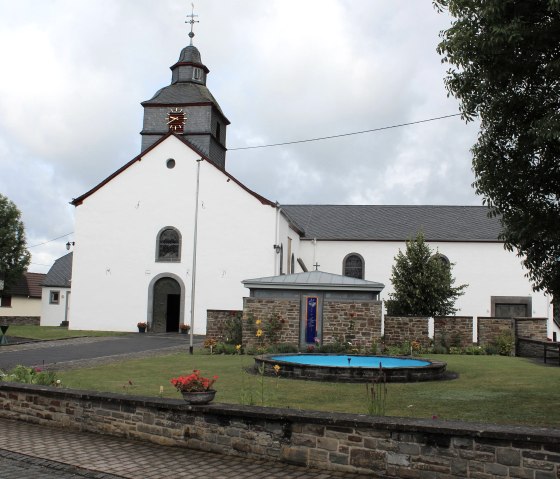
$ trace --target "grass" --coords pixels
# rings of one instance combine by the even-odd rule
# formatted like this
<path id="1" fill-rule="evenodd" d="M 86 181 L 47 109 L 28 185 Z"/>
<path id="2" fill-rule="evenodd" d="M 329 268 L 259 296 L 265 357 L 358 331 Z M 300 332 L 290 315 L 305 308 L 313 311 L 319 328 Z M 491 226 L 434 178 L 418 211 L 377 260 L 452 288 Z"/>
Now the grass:
<path id="1" fill-rule="evenodd" d="M 552 406 L 558 403 L 560 380 L 560 368 L 543 366 L 521 357 L 438 355 L 436 359 L 448 362 L 448 369 L 459 374 L 459 379 L 446 381 L 400 384 L 388 384 L 386 416 L 432 418 L 512 424 L 521 424 L 560 427 L 560 409 Z M 182 353 L 140 360 L 131 360 L 94 368 L 63 372 L 59 374 L 65 387 L 152 396 L 158 396 L 162 385 L 164 397 L 181 398 L 168 381 L 172 378 L 199 368 L 204 376 L 218 375 L 216 402 L 240 403 L 242 395 L 252 392 L 255 405 L 261 405 L 259 377 L 243 372 L 243 368 L 253 365 L 253 357 L 247 356 L 208 355 L 198 351 L 192 356 Z M 365 414 L 367 410 L 366 386 L 362 384 L 330 383 L 265 377 L 265 405 L 272 406 Z"/>
<path id="2" fill-rule="evenodd" d="M 11 336 L 32 339 L 47 340 L 73 338 L 77 337 L 106 336 L 112 336 L 126 334 L 130 333 L 125 333 L 101 331 L 75 330 L 69 330 L 65 328 L 53 326 L 16 325 L 10 325 L 7 334 L 8 338 Z"/>

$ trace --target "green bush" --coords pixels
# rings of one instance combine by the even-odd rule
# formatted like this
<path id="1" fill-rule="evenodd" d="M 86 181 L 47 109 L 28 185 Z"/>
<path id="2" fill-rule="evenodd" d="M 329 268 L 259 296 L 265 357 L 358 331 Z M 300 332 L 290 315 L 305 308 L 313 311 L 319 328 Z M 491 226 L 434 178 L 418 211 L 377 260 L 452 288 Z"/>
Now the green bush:
<path id="1" fill-rule="evenodd" d="M 267 348 L 267 352 L 272 354 L 285 353 L 295 353 L 299 352 L 299 349 L 297 345 L 292 343 L 280 343 L 271 345 Z"/>
<path id="2" fill-rule="evenodd" d="M 498 353 L 498 348 L 495 344 L 489 343 L 490 344 L 486 344 L 484 347 L 485 354 L 490 355 L 497 355 Z"/>
<path id="3" fill-rule="evenodd" d="M 513 333 L 510 331 L 503 331 L 497 338 L 494 342 L 494 344 L 497 349 L 498 354 L 504 356 L 512 356 L 514 351 L 515 345 L 515 339 Z"/>
<path id="4" fill-rule="evenodd" d="M 231 316 L 225 321 L 222 333 L 226 343 L 235 345 L 242 344 L 242 331 L 243 327 L 242 320 L 242 312 L 232 312 Z"/>
<path id="5" fill-rule="evenodd" d="M 448 350 L 443 344 L 439 343 L 438 344 L 434 344 L 434 345 L 431 350 L 431 353 L 434 354 L 447 354 L 448 352 Z"/>
<path id="6" fill-rule="evenodd" d="M 452 347 L 449 347 L 449 354 L 463 354 L 463 349 L 459 347 L 454 346 L 450 346 Z"/>
<path id="7" fill-rule="evenodd" d="M 238 352 L 234 344 L 230 344 L 221 342 L 215 345 L 213 349 L 214 354 L 237 354 Z"/>
<path id="8" fill-rule="evenodd" d="M 484 349 L 480 346 L 474 345 L 473 345 L 466 347 L 464 350 L 464 354 L 469 355 L 484 355 L 485 353 Z"/>
<path id="9" fill-rule="evenodd" d="M 7 373 L 2 373 L 1 377 L 3 381 L 12 382 L 16 382 L 28 384 L 32 384 L 52 386 L 57 384 L 57 376 L 55 371 L 42 371 L 41 369 L 18 365 Z"/>

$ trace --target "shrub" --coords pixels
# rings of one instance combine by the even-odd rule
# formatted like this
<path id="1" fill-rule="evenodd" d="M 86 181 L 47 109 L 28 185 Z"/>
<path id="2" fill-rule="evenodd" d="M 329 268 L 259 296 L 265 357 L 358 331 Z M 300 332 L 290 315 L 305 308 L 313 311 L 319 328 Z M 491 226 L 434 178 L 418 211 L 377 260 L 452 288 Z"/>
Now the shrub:
<path id="1" fill-rule="evenodd" d="M 226 343 L 235 345 L 242 343 L 243 323 L 242 325 L 242 313 L 232 311 L 230 316 L 224 323 L 222 335 L 225 339 Z"/>
<path id="2" fill-rule="evenodd" d="M 463 352 L 462 348 L 454 346 L 451 346 L 449 349 L 449 354 L 453 354 L 458 355 L 463 354 Z"/>
<path id="3" fill-rule="evenodd" d="M 505 356 L 509 356 L 513 355 L 514 350 L 515 346 L 515 339 L 513 333 L 510 331 L 504 331 L 498 336 L 494 342 L 496 348 L 499 355 Z"/>
<path id="4" fill-rule="evenodd" d="M 436 343 L 432 348 L 431 353 L 434 354 L 447 354 L 448 352 L 447 348 L 442 344 L 440 343 Z"/>
<path id="5" fill-rule="evenodd" d="M 19 365 L 6 374 L 2 374 L 2 380 L 10 382 L 16 382 L 28 384 L 33 384 L 51 386 L 61 384 L 57 379 L 56 372 L 52 371 L 44 371 L 38 368 L 35 368 Z"/>
<path id="6" fill-rule="evenodd" d="M 292 343 L 277 343 L 279 344 L 274 344 L 268 347 L 267 350 L 268 353 L 296 353 L 300 350 L 299 349 L 297 345 Z"/>
<path id="7" fill-rule="evenodd" d="M 464 354 L 471 355 L 484 355 L 485 353 L 484 349 L 480 346 L 474 345 L 473 345 L 466 347 L 464 350 Z"/>
<path id="8" fill-rule="evenodd" d="M 217 354 L 237 354 L 238 352 L 236 345 L 222 342 L 218 343 L 214 346 L 214 353 Z"/>

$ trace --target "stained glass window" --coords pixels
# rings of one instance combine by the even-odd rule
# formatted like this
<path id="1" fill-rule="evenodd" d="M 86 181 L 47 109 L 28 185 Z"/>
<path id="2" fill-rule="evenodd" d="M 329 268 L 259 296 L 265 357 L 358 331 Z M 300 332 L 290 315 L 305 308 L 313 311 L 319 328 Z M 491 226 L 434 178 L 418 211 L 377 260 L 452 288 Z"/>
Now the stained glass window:
<path id="1" fill-rule="evenodd" d="M 180 233 L 175 228 L 165 228 L 160 233 L 158 239 L 158 247 L 157 260 L 160 261 L 176 262 L 180 261 L 181 239 Z"/>
<path id="2" fill-rule="evenodd" d="M 364 279 L 364 263 L 363 259 L 360 255 L 356 254 L 350 254 L 344 259 L 343 270 L 343 275 L 347 276 L 360 279 Z"/>

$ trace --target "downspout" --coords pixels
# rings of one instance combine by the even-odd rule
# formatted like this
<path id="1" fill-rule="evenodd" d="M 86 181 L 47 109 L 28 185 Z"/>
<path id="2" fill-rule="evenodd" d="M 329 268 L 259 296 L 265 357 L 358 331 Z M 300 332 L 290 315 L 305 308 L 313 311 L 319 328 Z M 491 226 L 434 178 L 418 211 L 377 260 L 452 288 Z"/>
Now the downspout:
<path id="1" fill-rule="evenodd" d="M 282 210 L 282 209 L 277 201 L 276 204 L 276 218 L 275 231 L 274 254 L 274 276 L 278 276 L 278 264 L 276 246 L 280 244 L 279 239 L 279 228 L 280 214 Z"/>

